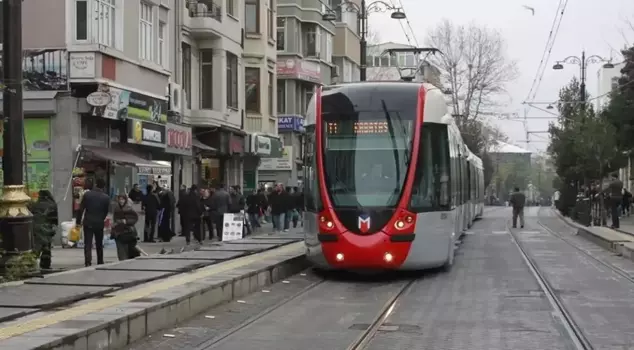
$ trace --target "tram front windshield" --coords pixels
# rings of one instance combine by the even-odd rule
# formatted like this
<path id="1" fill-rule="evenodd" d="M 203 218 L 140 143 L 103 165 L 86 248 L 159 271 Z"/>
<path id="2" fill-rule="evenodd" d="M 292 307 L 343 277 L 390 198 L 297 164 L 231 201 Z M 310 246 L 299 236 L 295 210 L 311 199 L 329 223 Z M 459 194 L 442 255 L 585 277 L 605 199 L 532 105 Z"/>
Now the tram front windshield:
<path id="1" fill-rule="evenodd" d="M 335 207 L 395 207 L 399 200 L 406 177 L 411 155 L 411 141 L 413 137 L 415 111 L 401 111 L 382 100 L 382 110 L 357 110 L 345 112 L 330 111 L 323 114 L 324 160 L 324 170 L 326 182 L 332 202 Z"/>

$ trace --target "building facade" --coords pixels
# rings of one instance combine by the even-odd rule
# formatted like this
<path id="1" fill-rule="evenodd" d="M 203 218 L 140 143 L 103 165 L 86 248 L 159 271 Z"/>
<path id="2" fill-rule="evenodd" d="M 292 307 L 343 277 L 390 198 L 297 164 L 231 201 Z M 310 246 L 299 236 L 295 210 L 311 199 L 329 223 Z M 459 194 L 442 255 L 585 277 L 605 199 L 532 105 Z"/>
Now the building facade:
<path id="1" fill-rule="evenodd" d="M 599 111 L 605 107 L 609 102 L 609 93 L 616 89 L 618 86 L 618 81 L 621 76 L 621 70 L 625 65 L 622 61 L 622 63 L 615 64 L 613 68 L 606 68 L 602 67 L 598 69 L 597 74 L 597 85 L 595 105 L 595 110 Z"/>
<path id="2" fill-rule="evenodd" d="M 262 160 L 282 157 L 282 144 L 277 133 L 277 104 L 276 100 L 277 86 L 276 54 L 277 38 L 276 21 L 277 11 L 274 0 L 245 0 L 244 47 L 243 57 L 244 63 L 245 118 L 244 129 L 248 133 L 246 154 L 244 161 L 243 190 L 247 193 L 256 189 L 259 181 L 258 169 Z"/>

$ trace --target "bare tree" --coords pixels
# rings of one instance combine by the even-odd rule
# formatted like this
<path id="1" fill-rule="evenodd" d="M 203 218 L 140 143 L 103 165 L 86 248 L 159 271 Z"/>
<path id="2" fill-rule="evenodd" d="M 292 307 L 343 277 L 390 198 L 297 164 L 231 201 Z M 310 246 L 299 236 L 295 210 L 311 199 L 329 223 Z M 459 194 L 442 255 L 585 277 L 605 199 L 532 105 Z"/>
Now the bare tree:
<path id="1" fill-rule="evenodd" d="M 429 45 L 442 51 L 444 55 L 436 55 L 428 59 L 444 70 L 451 94 L 451 105 L 453 109 L 453 114 L 460 117 L 457 121 L 459 126 L 464 125 L 471 120 L 475 120 L 481 115 L 493 114 L 492 108 L 496 106 L 496 99 L 506 92 L 505 87 L 518 76 L 516 62 L 507 58 L 505 40 L 498 31 L 473 23 L 466 25 L 458 25 L 445 18 L 430 34 L 427 41 Z"/>

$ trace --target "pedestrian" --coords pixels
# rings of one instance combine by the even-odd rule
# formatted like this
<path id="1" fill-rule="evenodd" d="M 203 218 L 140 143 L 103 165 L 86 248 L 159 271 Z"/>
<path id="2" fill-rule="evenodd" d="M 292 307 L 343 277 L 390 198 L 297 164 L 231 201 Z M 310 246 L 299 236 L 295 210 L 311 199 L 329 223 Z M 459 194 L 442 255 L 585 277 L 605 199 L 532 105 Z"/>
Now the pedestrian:
<path id="1" fill-rule="evenodd" d="M 148 185 L 146 188 L 147 193 L 144 197 L 142 205 L 142 209 L 145 215 L 144 226 L 144 242 L 149 243 L 154 243 L 154 237 L 156 230 L 157 223 L 158 213 L 160 209 L 160 200 L 157 194 L 153 185 Z"/>
<path id="2" fill-rule="evenodd" d="M 294 193 L 291 187 L 288 186 L 284 188 L 284 190 L 287 199 L 286 204 L 286 209 L 284 213 L 284 225 L 283 223 L 284 228 L 283 230 L 284 232 L 288 232 L 290 228 L 290 224 L 294 214 L 295 205 L 294 196 L 293 198 Z"/>
<path id="3" fill-rule="evenodd" d="M 204 189 L 200 200 L 203 209 L 202 214 L 200 227 L 200 231 L 199 235 L 197 239 L 201 242 L 205 240 L 206 238 L 205 230 L 208 230 L 209 234 L 208 235 L 209 239 L 212 240 L 214 233 L 212 214 L 211 209 L 213 205 L 211 201 L 211 191 L 208 189 Z"/>
<path id="4" fill-rule="evenodd" d="M 515 228 L 517 227 L 517 220 L 519 216 L 520 224 L 521 228 L 524 228 L 524 209 L 526 202 L 526 197 L 524 193 L 520 192 L 519 187 L 515 187 L 513 192 L 510 197 L 509 203 L 512 207 L 513 212 L 512 215 L 512 227 Z"/>
<path id="5" fill-rule="evenodd" d="M 293 228 L 296 228 L 301 220 L 303 214 L 304 200 L 302 191 L 301 193 L 298 187 L 294 187 L 292 196 L 293 200 L 294 208 L 292 216 Z M 303 227 L 303 222 L 301 224 Z"/>
<path id="6" fill-rule="evenodd" d="M 262 211 L 261 190 L 255 191 L 248 195 L 246 201 L 247 209 L 247 213 L 248 219 L 253 230 L 257 230 L 261 227 L 260 222 L 260 216 Z"/>
<path id="7" fill-rule="evenodd" d="M 33 237 L 34 239 L 33 250 L 35 254 L 39 259 L 40 270 L 50 270 L 52 262 L 52 240 L 56 233 L 56 228 L 58 224 L 58 210 L 57 205 L 50 191 L 46 190 L 40 190 L 37 201 L 32 205 L 31 210 L 33 217 Z"/>
<path id="8" fill-rule="evenodd" d="M 283 229 L 282 215 L 286 213 L 289 205 L 288 200 L 289 202 L 288 194 L 284 190 L 283 186 L 281 183 L 276 186 L 274 191 L 270 193 L 269 198 L 269 202 L 271 210 L 273 229 L 276 232 L 281 232 Z"/>
<path id="9" fill-rule="evenodd" d="M 174 236 L 171 226 L 172 213 L 173 213 L 175 206 L 175 202 L 173 194 L 169 189 L 165 188 L 157 188 L 157 193 L 159 200 L 160 206 L 160 210 L 159 215 L 157 219 L 158 229 L 158 235 L 159 239 L 163 242 L 169 242 Z"/>
<path id="10" fill-rule="evenodd" d="M 189 245 L 191 240 L 191 233 L 193 232 L 197 240 L 200 240 L 200 225 L 202 209 L 197 185 L 192 185 L 188 194 L 179 200 L 179 209 L 184 226 L 183 231 L 186 240 L 186 244 Z"/>
<path id="11" fill-rule="evenodd" d="M 621 205 L 623 198 L 622 192 L 623 190 L 623 183 L 618 177 L 618 173 L 613 173 L 611 176 L 612 178 L 606 190 L 609 195 L 609 203 L 611 211 L 612 223 L 612 228 L 616 229 L 620 228 L 619 213 L 619 206 Z"/>
<path id="12" fill-rule="evenodd" d="M 229 213 L 231 206 L 231 195 L 225 190 L 225 186 L 222 184 L 220 184 L 215 192 L 211 196 L 211 214 L 212 220 L 216 229 L 216 233 L 219 241 L 222 241 L 223 233 L 223 228 L 224 214 Z"/>
<path id="13" fill-rule="evenodd" d="M 622 202 L 623 214 L 624 215 L 630 216 L 630 210 L 632 199 L 632 193 L 626 189 L 624 189 L 623 192 L 623 198 Z"/>
<path id="14" fill-rule="evenodd" d="M 178 200 L 176 206 L 178 209 L 179 218 L 180 224 L 180 228 L 181 232 L 180 232 L 179 236 L 184 236 L 184 223 L 183 216 L 180 209 L 180 204 L 182 199 L 187 196 L 188 193 L 186 185 L 182 184 L 180 188 L 179 193 Z"/>
<path id="15" fill-rule="evenodd" d="M 111 233 L 112 237 L 114 238 L 117 250 L 117 256 L 120 261 L 130 259 L 136 257 L 137 233 L 135 226 L 138 220 L 138 215 L 131 205 L 133 202 L 124 195 L 118 195 L 116 204 L 113 211 L 113 227 Z"/>
<path id="16" fill-rule="evenodd" d="M 85 266 L 91 266 L 92 260 L 92 251 L 93 239 L 95 243 L 97 256 L 97 264 L 104 264 L 103 252 L 104 222 L 109 212 L 110 206 L 110 197 L 104 191 L 107 183 L 102 179 L 97 179 L 94 188 L 84 194 L 76 220 L 76 225 L 83 227 L 84 243 L 84 250 Z"/>
<path id="17" fill-rule="evenodd" d="M 130 191 L 128 195 L 129 199 L 134 203 L 138 203 L 142 202 L 143 197 L 143 193 L 140 189 L 138 184 L 133 184 L 133 188 Z"/>

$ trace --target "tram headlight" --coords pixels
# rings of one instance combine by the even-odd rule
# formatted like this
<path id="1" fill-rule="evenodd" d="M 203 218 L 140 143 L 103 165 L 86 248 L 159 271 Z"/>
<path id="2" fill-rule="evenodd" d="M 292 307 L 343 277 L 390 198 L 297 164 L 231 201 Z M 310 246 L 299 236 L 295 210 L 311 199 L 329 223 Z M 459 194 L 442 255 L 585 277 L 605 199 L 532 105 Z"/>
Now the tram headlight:
<path id="1" fill-rule="evenodd" d="M 388 262 L 389 263 L 393 261 L 393 255 L 390 253 L 385 253 L 384 258 L 385 262 Z"/>
<path id="2" fill-rule="evenodd" d="M 336 260 L 340 262 L 344 260 L 344 255 L 342 253 L 338 253 L 337 255 L 336 253 Z"/>
<path id="3" fill-rule="evenodd" d="M 325 215 L 320 215 L 319 219 L 320 225 L 321 228 L 325 230 L 331 230 L 335 227 L 334 223 L 327 214 L 323 214 Z"/>
<path id="4" fill-rule="evenodd" d="M 398 229 L 401 229 L 405 227 L 405 223 L 401 220 L 397 220 L 395 223 L 395 227 Z"/>

